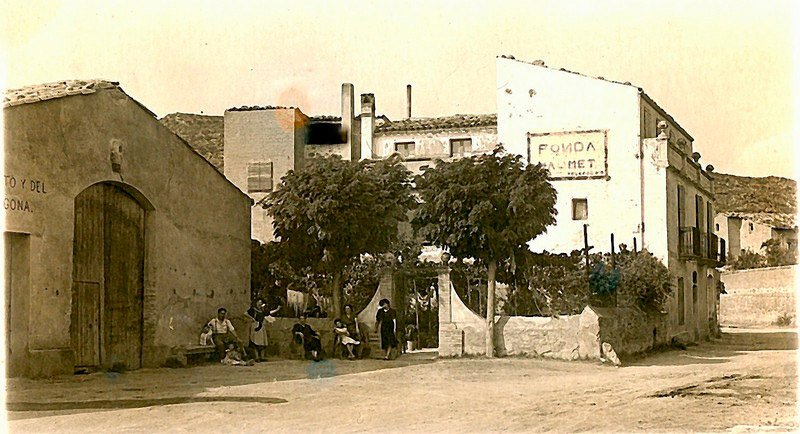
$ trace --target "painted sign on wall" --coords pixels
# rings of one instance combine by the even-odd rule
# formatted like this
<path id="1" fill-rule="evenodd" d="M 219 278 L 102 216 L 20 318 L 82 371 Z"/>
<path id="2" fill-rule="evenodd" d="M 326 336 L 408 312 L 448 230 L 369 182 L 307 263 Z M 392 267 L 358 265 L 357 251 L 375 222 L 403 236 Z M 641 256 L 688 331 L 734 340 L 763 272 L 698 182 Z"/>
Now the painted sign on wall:
<path id="1" fill-rule="evenodd" d="M 528 161 L 533 164 L 541 162 L 549 171 L 552 179 L 578 179 L 603 178 L 607 176 L 607 130 L 592 130 L 590 131 L 578 131 L 543 133 L 528 133 Z"/>

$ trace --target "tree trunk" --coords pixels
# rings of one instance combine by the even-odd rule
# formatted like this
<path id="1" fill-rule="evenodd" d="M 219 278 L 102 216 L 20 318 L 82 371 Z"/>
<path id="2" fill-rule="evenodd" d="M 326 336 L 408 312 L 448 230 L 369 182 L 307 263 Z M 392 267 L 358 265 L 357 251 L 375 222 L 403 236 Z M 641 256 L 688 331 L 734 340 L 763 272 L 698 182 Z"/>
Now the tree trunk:
<path id="1" fill-rule="evenodd" d="M 333 313 L 333 318 L 341 318 L 342 313 L 343 309 L 342 303 L 343 299 L 343 290 L 341 284 L 341 273 L 335 273 L 332 280 L 332 291 Z"/>
<path id="2" fill-rule="evenodd" d="M 494 339 L 493 332 L 494 328 L 495 294 L 495 280 L 497 264 L 496 260 L 491 260 L 488 264 L 487 297 L 486 307 L 487 305 L 486 319 L 487 323 L 486 332 L 486 356 L 490 358 L 494 356 Z"/>

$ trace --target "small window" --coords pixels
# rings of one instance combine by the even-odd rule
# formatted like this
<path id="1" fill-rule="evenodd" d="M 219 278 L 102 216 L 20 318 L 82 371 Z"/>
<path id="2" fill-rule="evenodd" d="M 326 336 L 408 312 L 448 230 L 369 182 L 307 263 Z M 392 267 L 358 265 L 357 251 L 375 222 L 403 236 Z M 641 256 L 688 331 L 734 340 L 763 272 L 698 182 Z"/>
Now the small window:
<path id="1" fill-rule="evenodd" d="M 466 154 L 472 150 L 472 141 L 470 137 L 465 139 L 450 139 L 450 157 L 462 157 Z"/>
<path id="2" fill-rule="evenodd" d="M 754 225 L 753 223 L 749 223 L 749 231 L 752 231 L 750 232 L 754 231 Z"/>
<path id="3" fill-rule="evenodd" d="M 720 226 L 719 224 L 715 224 L 715 230 L 718 231 L 720 230 Z"/>
<path id="4" fill-rule="evenodd" d="M 273 188 L 273 162 L 252 162 L 247 164 L 247 193 L 271 192 Z"/>
<path id="5" fill-rule="evenodd" d="M 572 220 L 588 220 L 588 204 L 587 199 L 572 199 Z"/>
<path id="6" fill-rule="evenodd" d="M 395 144 L 395 151 L 403 157 L 409 157 L 415 155 L 415 142 L 399 142 Z"/>

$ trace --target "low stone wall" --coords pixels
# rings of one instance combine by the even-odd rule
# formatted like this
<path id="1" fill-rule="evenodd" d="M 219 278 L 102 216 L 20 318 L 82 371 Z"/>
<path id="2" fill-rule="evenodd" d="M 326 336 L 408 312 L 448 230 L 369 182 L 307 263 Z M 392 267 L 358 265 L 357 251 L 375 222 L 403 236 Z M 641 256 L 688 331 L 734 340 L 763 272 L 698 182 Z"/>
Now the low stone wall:
<path id="1" fill-rule="evenodd" d="M 669 343 L 666 315 L 658 313 L 647 313 L 635 307 L 601 308 L 588 306 L 578 315 L 546 317 L 496 316 L 494 330 L 495 353 L 499 356 L 532 356 L 568 360 L 591 359 L 598 360 L 603 357 L 602 344 L 609 343 L 618 355 L 630 355 L 647 351 L 656 346 Z M 439 275 L 440 304 L 439 309 L 439 357 L 455 357 L 469 355 L 485 355 L 485 341 L 486 325 L 485 320 L 470 310 L 453 289 L 447 270 L 443 269 Z"/>
<path id="2" fill-rule="evenodd" d="M 777 267 L 746 270 L 729 271 L 721 274 L 721 280 L 725 285 L 726 294 L 720 295 L 720 324 L 738 326 L 766 326 L 776 324 L 780 317 L 791 317 L 796 325 L 796 291 L 795 287 L 797 266 Z"/>
<path id="3" fill-rule="evenodd" d="M 302 348 L 294 343 L 292 331 L 293 326 L 299 322 L 296 318 L 276 318 L 275 322 L 269 323 L 265 322 L 267 330 L 269 342 L 269 353 L 286 358 L 303 358 L 303 353 Z M 317 318 L 308 318 L 307 322 L 313 329 L 319 333 L 323 350 L 328 357 L 332 357 L 333 333 L 333 320 L 328 318 L 319 319 Z"/>
<path id="4" fill-rule="evenodd" d="M 598 317 L 599 335 L 600 343 L 605 342 L 610 344 L 618 355 L 631 355 L 648 351 L 658 346 L 669 344 L 670 340 L 668 332 L 668 319 L 666 314 L 656 313 L 647 313 L 635 307 L 603 308 L 590 307 Z"/>
<path id="5" fill-rule="evenodd" d="M 598 316 L 588 307 L 579 315 L 547 317 L 497 316 L 494 330 L 495 348 L 497 356 L 534 356 L 567 360 L 590 359 L 598 359 L 600 355 L 600 345 L 598 339 L 599 329 Z"/>

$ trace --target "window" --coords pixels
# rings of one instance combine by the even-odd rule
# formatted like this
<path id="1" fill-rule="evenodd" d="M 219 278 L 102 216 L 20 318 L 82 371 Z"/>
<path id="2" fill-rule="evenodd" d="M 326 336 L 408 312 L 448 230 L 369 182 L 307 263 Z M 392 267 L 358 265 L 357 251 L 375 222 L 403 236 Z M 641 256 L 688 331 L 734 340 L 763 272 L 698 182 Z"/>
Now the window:
<path id="1" fill-rule="evenodd" d="M 247 165 L 247 193 L 271 192 L 273 189 L 273 162 L 252 162 Z"/>
<path id="2" fill-rule="evenodd" d="M 713 232 L 713 229 L 712 231 L 714 217 L 713 212 L 713 204 L 711 201 L 707 201 L 706 204 L 706 223 L 707 227 L 706 230 L 709 234 Z M 717 230 L 719 229 L 717 224 Z"/>
<path id="3" fill-rule="evenodd" d="M 678 325 L 685 325 L 685 309 L 684 278 L 680 277 L 682 278 L 678 278 L 677 290 L 678 302 Z"/>
<path id="4" fill-rule="evenodd" d="M 463 139 L 450 139 L 450 157 L 461 157 L 463 156 L 472 150 L 472 142 L 471 138 L 467 138 Z"/>
<path id="5" fill-rule="evenodd" d="M 588 220 L 588 204 L 587 199 L 572 199 L 572 220 Z"/>
<path id="6" fill-rule="evenodd" d="M 749 223 L 749 230 L 750 232 L 754 231 L 754 225 L 751 221 L 751 223 Z"/>
<path id="7" fill-rule="evenodd" d="M 677 215 L 678 227 L 681 228 L 684 224 L 684 210 L 685 206 L 684 201 L 684 187 L 678 184 L 677 189 Z"/>
<path id="8" fill-rule="evenodd" d="M 697 273 L 695 270 L 692 274 L 692 301 L 695 311 L 698 300 L 698 288 Z"/>
<path id="9" fill-rule="evenodd" d="M 695 195 L 695 227 L 699 229 L 703 229 L 703 198 L 699 195 Z"/>
<path id="10" fill-rule="evenodd" d="M 415 155 L 415 142 L 399 142 L 395 144 L 395 151 L 403 157 L 409 157 Z"/>
<path id="11" fill-rule="evenodd" d="M 720 226 L 719 224 L 715 224 L 715 231 L 719 232 L 718 231 L 720 230 Z"/>

